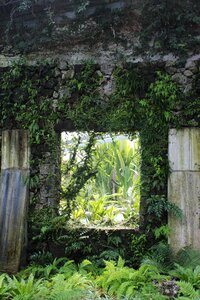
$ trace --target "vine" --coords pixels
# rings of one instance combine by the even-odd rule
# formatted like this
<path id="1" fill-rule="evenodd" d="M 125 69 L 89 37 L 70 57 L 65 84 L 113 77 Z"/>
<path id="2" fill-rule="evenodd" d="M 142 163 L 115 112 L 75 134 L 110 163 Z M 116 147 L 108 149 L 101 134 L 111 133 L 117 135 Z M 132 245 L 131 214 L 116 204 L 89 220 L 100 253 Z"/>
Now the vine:
<path id="1" fill-rule="evenodd" d="M 145 227 L 150 224 L 158 226 L 158 222 L 153 216 L 153 209 L 148 209 L 148 203 L 152 203 L 152 199 L 161 199 L 163 205 L 167 206 L 162 209 L 165 214 L 169 209 L 166 201 L 167 195 L 167 179 L 169 171 L 167 156 L 168 131 L 171 126 L 178 127 L 183 120 L 188 111 L 183 110 L 181 119 L 177 111 L 181 103 L 186 103 L 186 96 L 182 94 L 180 90 L 172 80 L 170 76 L 160 71 L 155 73 L 150 81 L 145 79 L 140 68 L 135 68 L 131 66 L 117 67 L 114 72 L 115 83 L 116 87 L 113 94 L 105 98 L 100 92 L 103 82 L 103 75 L 100 71 L 98 66 L 91 62 L 87 62 L 75 69 L 75 76 L 60 81 L 55 75 L 55 65 L 48 64 L 35 68 L 27 67 L 22 63 L 15 64 L 5 72 L 2 79 L 1 92 L 2 97 L 1 106 L 1 129 L 24 128 L 30 131 L 32 145 L 45 145 L 45 151 L 54 151 L 56 134 L 55 127 L 64 120 L 70 120 L 73 124 L 75 130 L 84 131 L 94 130 L 99 131 L 120 131 L 133 133 L 139 130 L 142 148 L 142 163 L 141 167 L 142 175 L 141 206 L 141 223 Z M 86 157 L 86 162 L 81 168 L 77 168 L 72 177 L 72 181 L 66 190 L 66 198 L 69 203 L 74 197 L 86 181 L 93 173 L 90 168 L 90 157 L 93 143 L 91 139 Z M 54 88 L 58 89 L 58 81 L 68 92 L 53 103 L 52 96 Z M 161 216 L 160 223 L 164 220 L 164 215 Z M 39 76 L 34 73 L 39 71 Z M 156 205 L 159 201 L 154 201 Z M 40 157 L 36 164 L 39 163 Z"/>

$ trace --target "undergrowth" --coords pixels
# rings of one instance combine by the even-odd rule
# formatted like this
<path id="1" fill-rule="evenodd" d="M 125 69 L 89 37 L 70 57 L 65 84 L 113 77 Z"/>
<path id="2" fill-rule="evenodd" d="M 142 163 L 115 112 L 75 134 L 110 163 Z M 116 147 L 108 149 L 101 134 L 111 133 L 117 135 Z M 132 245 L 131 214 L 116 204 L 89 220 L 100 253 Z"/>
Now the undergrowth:
<path id="1" fill-rule="evenodd" d="M 111 261 L 104 261 L 104 267 L 100 267 L 88 260 L 84 260 L 80 264 L 76 264 L 71 260 L 65 258 L 55 259 L 52 263 L 41 266 L 33 262 L 30 266 L 13 276 L 4 273 L 0 275 L 0 299 L 5 300 L 37 300 L 41 299 L 68 300 L 92 300 L 105 299 L 103 300 L 138 299 L 150 299 L 154 300 L 171 299 L 177 299 L 181 300 L 188 299 L 200 299 L 200 267 L 197 263 L 200 259 L 200 253 L 189 249 L 184 249 L 174 258 L 167 245 L 158 245 L 157 251 L 153 250 L 154 254 L 146 258 L 138 269 L 134 269 L 127 266 L 124 260 L 120 256 L 117 262 Z M 185 257 L 190 257 L 190 261 L 185 259 Z"/>

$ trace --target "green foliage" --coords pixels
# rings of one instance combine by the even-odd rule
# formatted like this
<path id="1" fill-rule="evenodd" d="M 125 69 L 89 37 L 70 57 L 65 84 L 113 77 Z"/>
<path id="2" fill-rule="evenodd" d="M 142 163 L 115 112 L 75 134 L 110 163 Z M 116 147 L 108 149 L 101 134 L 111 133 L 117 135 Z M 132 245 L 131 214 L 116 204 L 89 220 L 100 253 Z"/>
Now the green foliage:
<path id="1" fill-rule="evenodd" d="M 82 153 L 84 152 L 84 156 L 83 153 L 81 161 L 77 161 L 77 152 L 78 146 L 80 142 L 80 138 L 79 137 L 78 142 L 73 149 L 71 157 L 67 164 L 63 164 L 63 176 L 68 177 L 69 179 L 66 185 L 63 189 L 62 196 L 66 200 L 66 204 L 67 204 L 65 209 L 68 215 L 70 216 L 75 207 L 76 203 L 76 196 L 84 186 L 88 180 L 96 175 L 96 170 L 94 166 L 93 168 L 92 154 L 94 151 L 95 138 L 96 134 L 92 131 L 89 135 L 89 139 L 85 146 L 82 150 Z"/>
<path id="2" fill-rule="evenodd" d="M 15 277 L 12 278 L 12 279 L 8 277 L 8 284 L 10 288 L 10 295 L 12 298 L 10 299 L 21 300 L 23 299 L 28 300 L 34 300 L 40 298 L 38 297 L 42 297 L 42 290 L 43 292 L 42 284 L 42 280 L 38 280 L 37 282 L 34 282 L 34 277 L 31 273 L 27 279 L 28 280 L 21 279 L 19 280 Z"/>
<path id="3" fill-rule="evenodd" d="M 62 111 L 62 118 L 64 117 L 71 120 L 74 125 L 76 130 L 83 131 L 88 131 L 92 129 L 97 129 L 101 131 L 103 127 L 103 120 L 99 117 L 105 113 L 105 109 L 102 104 L 103 104 L 102 100 L 99 93 L 99 88 L 101 84 L 102 79 L 98 72 L 98 67 L 91 61 L 86 61 L 83 65 L 79 72 L 77 72 L 76 77 L 66 82 L 66 88 L 70 91 L 70 96 L 64 96 L 58 104 L 58 111 Z M 73 99 L 73 103 L 69 100 Z M 87 106 L 87 110 L 85 109 Z"/>
<path id="4" fill-rule="evenodd" d="M 31 263 L 36 264 L 42 265 L 43 266 L 48 264 L 52 262 L 53 262 L 53 257 L 51 253 L 50 252 L 46 252 L 43 250 L 44 251 L 39 251 L 32 254 L 29 259 Z"/>
<path id="5" fill-rule="evenodd" d="M 84 297 L 86 288 L 89 288 L 88 284 L 89 284 L 88 280 L 85 277 L 78 273 L 74 273 L 73 275 L 69 277 L 64 274 L 58 274 L 56 275 L 52 278 L 51 283 L 53 285 L 53 289 L 50 295 L 49 299 L 64 299 L 68 300 L 74 299 L 72 300 L 80 299 Z"/>
<path id="6" fill-rule="evenodd" d="M 152 246 L 149 250 L 147 255 L 143 258 L 143 262 L 142 263 L 151 265 L 156 267 L 159 271 L 159 272 L 163 274 L 167 272 L 173 268 L 173 266 L 175 259 L 172 251 L 168 244 L 163 242 L 159 242 L 159 243 Z"/>
<path id="7" fill-rule="evenodd" d="M 105 194 L 112 194 L 112 188 L 114 189 L 114 193 L 121 193 L 126 200 L 129 188 L 134 187 L 139 189 L 139 170 L 140 164 L 139 141 L 134 138 L 132 143 L 128 140 L 116 141 L 114 135 L 112 144 L 105 143 L 102 145 L 98 145 L 96 152 L 97 160 L 101 160 L 96 178 L 95 184 L 98 188 L 99 192 L 103 190 Z M 114 186 L 111 184 L 112 180 L 111 176 L 115 177 L 113 180 L 116 182 Z"/>
<path id="8" fill-rule="evenodd" d="M 183 219 L 183 215 L 182 210 L 173 203 L 167 200 L 164 195 L 153 195 L 147 200 L 148 204 L 148 213 L 155 216 L 159 219 L 162 219 L 166 212 L 172 214 L 180 220 L 181 220 Z"/>
<path id="9" fill-rule="evenodd" d="M 106 266 L 104 271 L 101 276 L 97 277 L 97 284 L 103 287 L 108 293 L 112 295 L 116 295 L 117 299 L 122 299 L 123 296 L 126 299 L 130 299 L 134 297 L 139 295 L 145 286 L 146 285 L 151 286 L 151 292 L 158 294 L 152 283 L 153 279 L 158 279 L 160 276 L 158 271 L 156 267 L 148 265 L 144 265 L 140 267 L 137 271 L 124 266 L 124 262 L 120 257 L 116 266 L 112 261 L 106 262 Z M 147 287 L 143 290 L 147 291 Z"/>
<path id="10" fill-rule="evenodd" d="M 141 197 L 143 205 L 143 210 L 141 210 L 141 218 L 144 224 L 143 226 L 146 227 L 145 221 L 147 212 L 151 214 L 150 219 L 152 224 L 161 225 L 155 217 L 154 212 L 160 218 L 162 214 L 162 224 L 167 220 L 166 216 L 168 211 L 172 209 L 171 205 L 166 203 L 167 195 L 167 180 L 169 172 L 169 167 L 167 158 L 168 144 L 168 131 L 171 126 L 176 123 L 176 118 L 174 114 L 174 111 L 181 99 L 179 90 L 176 85 L 171 79 L 169 75 L 163 74 L 161 72 L 157 72 L 157 79 L 150 85 L 145 97 L 146 98 L 140 100 L 140 110 L 144 117 L 143 121 L 143 125 L 140 132 L 142 153 L 141 155 L 142 159 L 141 172 Z M 147 208 L 150 204 L 151 208 Z M 155 210 L 153 207 L 155 203 Z M 159 203 L 159 199 L 162 201 Z"/>
<path id="11" fill-rule="evenodd" d="M 9 129 L 14 128 L 21 128 L 28 129 L 30 133 L 31 144 L 38 144 L 44 142 L 50 146 L 53 141 L 54 143 L 55 134 L 52 125 L 56 121 L 56 116 L 53 110 L 51 109 L 52 103 L 51 99 L 43 95 L 43 87 L 46 83 L 45 81 L 51 78 L 52 74 L 46 74 L 42 79 L 37 77 L 33 79 L 29 78 L 30 74 L 26 70 L 24 66 L 24 61 L 14 64 L 8 71 L 3 74 L 2 85 L 1 87 L 4 101 L 2 101 L 0 106 L 2 115 L 1 122 L 1 127 Z M 40 65 L 41 70 L 48 67 L 48 65 Z M 34 68 L 30 71 L 34 74 L 35 71 Z"/>
<path id="12" fill-rule="evenodd" d="M 185 99 L 176 84 L 172 81 L 170 76 L 159 71 L 150 79 L 143 76 L 142 69 L 136 68 L 131 65 L 116 69 L 114 74 L 116 85 L 115 92 L 105 99 L 100 92 L 103 78 L 98 66 L 90 61 L 76 68 L 74 78 L 62 80 L 68 92 L 54 106 L 52 102 L 52 92 L 59 80 L 54 76 L 55 64 L 49 64 L 33 67 L 27 67 L 24 62 L 20 62 L 7 69 L 1 80 L 1 90 L 2 100 L 0 104 L 1 116 L 1 128 L 29 128 L 32 145 L 39 146 L 44 143 L 46 152 L 54 152 L 56 140 L 55 126 L 61 121 L 68 119 L 73 122 L 75 129 L 82 131 L 91 129 L 117 131 L 122 129 L 127 132 L 140 131 L 141 149 L 141 185 L 141 220 L 147 219 L 147 215 L 150 214 L 151 225 L 155 226 L 153 215 L 162 217 L 162 221 L 166 219 L 166 214 L 171 211 L 180 217 L 180 212 L 171 203 L 166 201 L 166 188 L 169 169 L 167 157 L 167 143 L 168 129 L 172 126 L 178 126 L 180 120 L 175 113 L 178 105 Z M 73 199 L 84 185 L 88 178 L 94 175 L 91 169 L 90 161 L 93 145 L 94 135 L 86 148 L 85 164 L 75 167 L 73 154 L 68 167 L 73 171 L 71 182 L 65 191 L 65 197 L 69 204 L 69 212 L 74 204 Z M 117 176 L 122 178 L 126 186 L 122 192 L 126 194 L 130 177 L 129 168 L 123 161 L 119 151 L 114 151 L 118 159 L 118 166 L 121 170 Z M 45 217 L 45 224 L 41 225 L 42 230 L 35 235 L 42 237 L 48 236 L 49 225 Z M 34 191 L 39 192 L 35 186 L 39 185 L 39 171 L 30 178 Z M 33 165 L 38 167 L 41 160 L 33 158 Z M 47 83 L 53 89 L 44 89 Z M 34 206 L 38 197 L 34 196 Z"/>
<path id="13" fill-rule="evenodd" d="M 143 258 L 146 253 L 148 247 L 147 244 L 147 238 L 146 234 L 141 234 L 137 235 L 133 234 L 132 236 L 131 243 L 131 249 L 132 257 L 130 258 L 130 262 L 135 266 L 139 266 Z"/>
<path id="14" fill-rule="evenodd" d="M 165 237 L 167 239 L 170 233 L 170 229 L 168 225 L 163 225 L 163 226 L 156 228 L 155 228 L 154 232 L 156 240 L 157 239 L 159 239 L 161 237 Z"/>
<path id="15" fill-rule="evenodd" d="M 199 291 L 196 291 L 193 286 L 190 282 L 181 281 L 179 282 L 178 283 L 179 288 L 180 286 L 179 295 L 181 297 L 177 298 L 181 300 L 192 299 L 199 299 L 200 293 L 199 295 Z"/>
<path id="16" fill-rule="evenodd" d="M 136 270 L 125 265 L 125 262 L 120 256 L 117 262 L 112 261 L 105 261 L 105 267 L 98 268 L 91 261 L 87 260 L 82 261 L 79 265 L 75 265 L 73 261 L 66 260 L 66 257 L 56 261 L 51 265 L 44 267 L 37 265 L 33 265 L 22 271 L 15 276 L 9 276 L 5 274 L 0 275 L 0 294 L 2 300 L 37 300 L 41 299 L 48 300 L 54 299 L 63 300 L 112 300 L 116 299 L 121 300 L 135 299 L 146 300 L 166 300 L 178 297 L 179 300 L 194 299 L 199 299 L 200 273 L 200 267 L 199 265 L 194 268 L 185 268 L 175 263 L 175 269 L 172 271 L 160 273 L 159 268 L 147 261 Z M 57 268 L 47 276 L 45 276 L 47 268 L 51 270 L 53 266 Z M 37 274 L 36 269 L 40 270 Z"/>
<path id="17" fill-rule="evenodd" d="M 200 265 L 200 252 L 199 250 L 195 250 L 189 247 L 186 247 L 182 249 L 177 253 L 176 260 L 176 262 L 180 265 L 186 268 L 191 267 L 189 268 L 194 268 L 198 265 Z"/>
<path id="18" fill-rule="evenodd" d="M 9 286 L 7 283 L 8 275 L 4 274 L 1 274 L 0 277 L 0 298 L 8 298 L 9 294 L 10 287 Z"/>
<path id="19" fill-rule="evenodd" d="M 102 136 L 102 140 L 99 138 L 93 143 L 93 147 L 88 154 L 87 146 L 90 141 L 90 134 L 82 133 L 78 133 L 77 142 L 75 137 L 70 139 L 71 145 L 68 143 L 63 148 L 63 155 L 70 154 L 69 161 L 63 160 L 62 165 L 62 185 L 65 196 L 70 203 L 72 208 L 71 213 L 71 220 L 77 223 L 85 224 L 104 225 L 126 224 L 135 225 L 137 222 L 137 218 L 139 210 L 139 196 L 140 180 L 139 171 L 140 161 L 139 144 L 138 139 L 128 140 L 115 140 L 119 137 L 111 134 L 112 142 L 107 142 L 103 140 L 107 136 Z M 79 180 L 79 176 L 84 185 L 80 190 Z M 89 171 L 93 178 L 88 178 L 85 173 Z M 71 192 L 70 188 L 74 191 L 74 186 L 77 186 L 76 194 Z M 81 166 L 85 167 L 85 162 L 87 162 L 87 169 L 83 170 Z M 65 207 L 64 198 L 60 207 Z M 82 140 L 81 137 L 88 139 L 89 141 Z M 80 143 L 85 145 L 80 147 Z M 84 180 L 88 180 L 86 184 Z M 90 158 L 86 160 L 87 156 Z M 80 173 L 76 171 L 81 170 Z M 73 145 L 71 141 L 74 141 Z"/>
<path id="20" fill-rule="evenodd" d="M 194 268 L 185 268 L 177 264 L 175 264 L 176 269 L 170 273 L 177 278 L 178 278 L 183 281 L 186 282 L 190 283 L 195 289 L 199 289 L 200 287 L 200 266 L 198 265 Z"/>

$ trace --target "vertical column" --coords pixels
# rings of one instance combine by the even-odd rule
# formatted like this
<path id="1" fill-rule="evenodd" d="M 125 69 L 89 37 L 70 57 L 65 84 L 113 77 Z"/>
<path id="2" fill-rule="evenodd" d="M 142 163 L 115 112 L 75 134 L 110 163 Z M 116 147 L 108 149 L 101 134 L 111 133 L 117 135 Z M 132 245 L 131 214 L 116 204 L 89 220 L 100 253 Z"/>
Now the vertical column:
<path id="1" fill-rule="evenodd" d="M 169 133 L 169 160 L 171 171 L 168 182 L 168 199 L 182 209 L 184 217 L 181 222 L 171 215 L 169 215 L 170 236 L 169 241 L 174 252 L 178 252 L 182 248 L 186 246 L 191 246 L 192 248 L 200 250 L 200 128 L 187 128 L 179 130 L 171 129 Z"/>
<path id="2" fill-rule="evenodd" d="M 22 253 L 26 245 L 26 238 L 27 234 L 26 232 L 28 192 L 29 162 L 29 149 L 28 132 L 24 130 L 8 130 L 2 132 L 2 146 L 1 169 L 1 183 L 0 206 L 0 271 L 4 271 L 10 273 L 16 273 L 19 269 Z"/>

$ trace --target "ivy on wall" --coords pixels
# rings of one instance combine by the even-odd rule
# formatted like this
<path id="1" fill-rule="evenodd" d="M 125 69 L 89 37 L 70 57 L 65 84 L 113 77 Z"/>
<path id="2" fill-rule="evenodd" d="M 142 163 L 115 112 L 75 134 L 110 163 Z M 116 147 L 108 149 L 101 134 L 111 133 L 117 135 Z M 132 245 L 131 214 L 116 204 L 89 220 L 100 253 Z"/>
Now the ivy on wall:
<path id="1" fill-rule="evenodd" d="M 147 80 L 144 75 L 142 68 L 129 65 L 122 67 L 116 67 L 113 75 L 115 79 L 115 89 L 112 95 L 106 97 L 100 93 L 103 77 L 98 66 L 91 62 L 87 62 L 76 68 L 74 76 L 62 80 L 62 85 L 68 91 L 61 97 L 53 101 L 53 91 L 58 88 L 61 81 L 55 74 L 56 65 L 45 64 L 35 67 L 28 67 L 22 62 L 7 69 L 1 77 L 1 101 L 0 105 L 1 117 L 1 129 L 24 128 L 30 130 L 31 144 L 39 147 L 45 144 L 45 151 L 53 151 L 56 142 L 55 138 L 56 134 L 55 127 L 64 120 L 70 120 L 73 124 L 75 130 L 84 131 L 94 130 L 99 131 L 120 131 L 133 133 L 139 130 L 142 148 L 142 162 L 141 169 L 142 173 L 141 208 L 141 223 L 146 227 L 151 223 L 155 225 L 155 220 L 152 213 L 158 204 L 161 218 L 156 220 L 156 226 L 164 220 L 167 211 L 174 209 L 167 204 L 167 178 L 169 170 L 167 157 L 168 139 L 168 131 L 170 127 L 180 127 L 183 123 L 188 126 L 195 116 L 199 126 L 198 114 L 195 108 L 199 100 L 194 94 L 192 101 L 185 96 L 167 73 L 161 72 L 152 72 L 152 66 L 150 66 L 153 76 Z M 159 205 L 158 199 L 162 199 L 162 208 Z M 154 209 L 150 206 L 154 204 Z"/>

